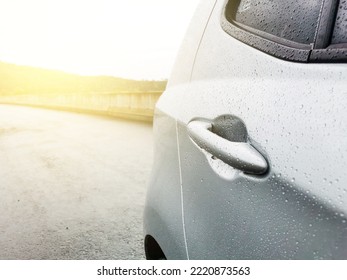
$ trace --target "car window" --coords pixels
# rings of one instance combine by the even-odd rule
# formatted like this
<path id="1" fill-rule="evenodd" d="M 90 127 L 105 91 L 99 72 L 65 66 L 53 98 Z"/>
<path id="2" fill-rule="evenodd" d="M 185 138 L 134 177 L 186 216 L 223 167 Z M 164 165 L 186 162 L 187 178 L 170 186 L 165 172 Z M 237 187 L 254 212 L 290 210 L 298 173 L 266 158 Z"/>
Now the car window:
<path id="1" fill-rule="evenodd" d="M 232 11 L 227 11 L 229 19 L 241 24 L 272 35 L 298 43 L 309 44 L 314 41 L 315 32 L 318 24 L 318 20 L 321 7 L 323 0 L 259 0 L 255 1 L 249 0 L 240 0 L 237 8 Z"/>
<path id="2" fill-rule="evenodd" d="M 344 0 L 340 1 L 336 17 L 336 20 L 334 28 L 331 42 L 332 44 L 336 44 L 347 43 L 347 0 Z"/>

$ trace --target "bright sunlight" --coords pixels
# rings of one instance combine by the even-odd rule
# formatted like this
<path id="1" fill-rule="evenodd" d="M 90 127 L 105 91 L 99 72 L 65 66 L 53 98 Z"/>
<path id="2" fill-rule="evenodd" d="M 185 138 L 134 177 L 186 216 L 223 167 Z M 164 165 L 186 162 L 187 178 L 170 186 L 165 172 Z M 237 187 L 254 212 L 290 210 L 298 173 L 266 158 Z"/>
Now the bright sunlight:
<path id="1" fill-rule="evenodd" d="M 82 75 L 105 75 L 136 79 L 166 79 L 169 75 L 178 49 L 190 20 L 199 0 L 61 0 L 0 0 L 0 61 L 59 70 Z"/>

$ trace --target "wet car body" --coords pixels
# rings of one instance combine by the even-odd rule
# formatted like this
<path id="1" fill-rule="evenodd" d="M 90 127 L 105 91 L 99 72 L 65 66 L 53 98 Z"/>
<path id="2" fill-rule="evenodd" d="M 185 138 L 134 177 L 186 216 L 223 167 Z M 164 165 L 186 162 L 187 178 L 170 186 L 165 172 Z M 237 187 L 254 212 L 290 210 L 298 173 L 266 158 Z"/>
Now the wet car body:
<path id="1" fill-rule="evenodd" d="M 148 191 L 144 219 L 145 250 L 147 259 L 347 259 L 347 143 L 347 53 L 346 24 L 340 22 L 346 18 L 346 1 L 279 1 L 274 7 L 271 1 L 261 1 L 263 11 L 252 1 L 244 0 L 238 1 L 209 0 L 201 2 L 187 33 L 167 88 L 157 104 L 154 124 L 155 146 L 154 163 Z M 282 20 L 286 12 L 289 18 Z M 261 15 L 257 24 L 256 15 Z"/>

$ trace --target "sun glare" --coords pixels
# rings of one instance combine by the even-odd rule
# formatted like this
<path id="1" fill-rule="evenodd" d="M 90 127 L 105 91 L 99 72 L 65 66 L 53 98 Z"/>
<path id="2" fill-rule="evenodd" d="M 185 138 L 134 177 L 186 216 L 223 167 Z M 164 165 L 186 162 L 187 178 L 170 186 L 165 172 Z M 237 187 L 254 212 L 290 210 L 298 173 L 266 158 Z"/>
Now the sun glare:
<path id="1" fill-rule="evenodd" d="M 168 78 L 175 56 L 188 24 L 192 16 L 198 0 L 80 0 L 0 0 L 0 61 L 62 70 L 78 74 L 97 75 L 108 75 L 141 79 L 153 79 Z"/>

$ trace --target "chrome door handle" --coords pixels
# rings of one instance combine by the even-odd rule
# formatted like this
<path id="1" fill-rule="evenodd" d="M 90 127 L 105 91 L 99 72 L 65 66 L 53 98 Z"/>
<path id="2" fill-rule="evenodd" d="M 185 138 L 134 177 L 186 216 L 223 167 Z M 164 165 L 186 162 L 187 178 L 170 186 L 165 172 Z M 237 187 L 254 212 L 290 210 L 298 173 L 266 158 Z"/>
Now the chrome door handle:
<path id="1" fill-rule="evenodd" d="M 268 164 L 265 158 L 248 142 L 233 142 L 221 137 L 218 135 L 212 132 L 212 128 L 213 124 L 211 122 L 199 120 L 193 120 L 187 125 L 189 137 L 201 148 L 227 164 L 246 173 L 260 175 L 266 173 L 268 169 Z"/>

